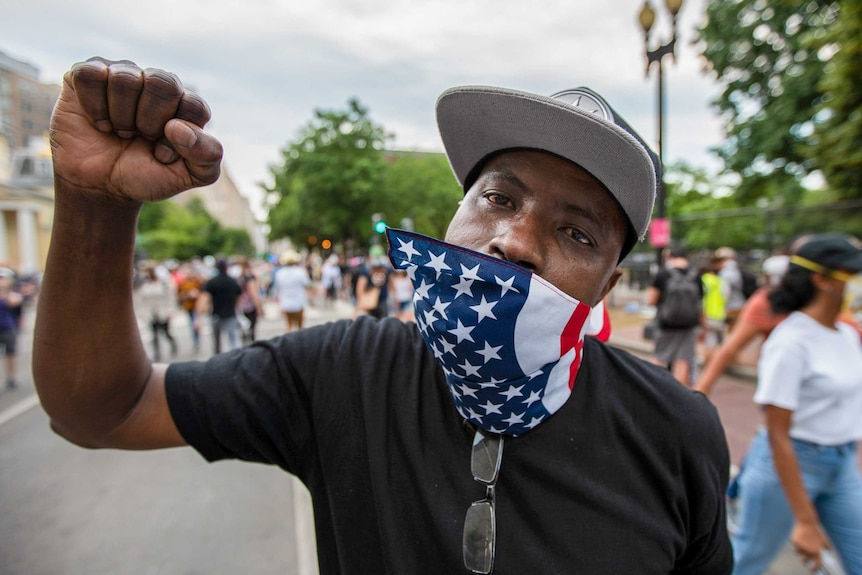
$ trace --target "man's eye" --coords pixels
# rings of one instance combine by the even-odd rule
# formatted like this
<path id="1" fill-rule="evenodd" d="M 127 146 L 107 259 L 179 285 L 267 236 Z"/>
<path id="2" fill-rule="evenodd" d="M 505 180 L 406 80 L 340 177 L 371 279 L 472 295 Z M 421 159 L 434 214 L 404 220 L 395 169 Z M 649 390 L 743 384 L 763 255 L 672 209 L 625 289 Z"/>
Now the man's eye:
<path id="1" fill-rule="evenodd" d="M 582 232 L 576 228 L 569 228 L 565 231 L 572 239 L 582 244 L 588 245 L 592 245 L 592 240 Z"/>
<path id="2" fill-rule="evenodd" d="M 496 205 L 504 206 L 512 204 L 509 198 L 502 194 L 497 192 L 487 192 L 485 195 L 486 200 Z"/>

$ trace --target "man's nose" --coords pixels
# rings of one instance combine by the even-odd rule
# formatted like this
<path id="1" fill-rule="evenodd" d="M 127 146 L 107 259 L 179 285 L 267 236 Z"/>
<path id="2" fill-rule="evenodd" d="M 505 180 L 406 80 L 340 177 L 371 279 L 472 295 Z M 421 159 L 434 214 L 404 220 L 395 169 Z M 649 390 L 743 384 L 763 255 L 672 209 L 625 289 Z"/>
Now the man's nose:
<path id="1" fill-rule="evenodd" d="M 523 217 L 500 224 L 490 246 L 490 254 L 521 266 L 540 276 L 544 268 L 545 258 L 545 251 L 540 233 L 531 217 Z"/>

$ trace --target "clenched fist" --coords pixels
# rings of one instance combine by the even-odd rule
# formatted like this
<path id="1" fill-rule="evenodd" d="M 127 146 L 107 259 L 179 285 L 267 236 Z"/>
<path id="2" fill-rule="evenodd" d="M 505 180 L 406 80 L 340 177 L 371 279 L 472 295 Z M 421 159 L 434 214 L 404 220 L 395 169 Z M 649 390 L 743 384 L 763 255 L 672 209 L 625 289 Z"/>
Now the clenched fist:
<path id="1" fill-rule="evenodd" d="M 142 69 L 129 61 L 108 61 L 98 57 L 76 64 L 65 74 L 61 94 L 52 116 L 50 133 L 55 179 L 88 193 L 99 194 L 116 200 L 137 202 L 163 200 L 189 188 L 210 184 L 218 178 L 222 153 L 221 143 L 202 129 L 210 118 L 210 109 L 202 98 L 184 89 L 180 80 L 173 74 L 157 69 Z"/>

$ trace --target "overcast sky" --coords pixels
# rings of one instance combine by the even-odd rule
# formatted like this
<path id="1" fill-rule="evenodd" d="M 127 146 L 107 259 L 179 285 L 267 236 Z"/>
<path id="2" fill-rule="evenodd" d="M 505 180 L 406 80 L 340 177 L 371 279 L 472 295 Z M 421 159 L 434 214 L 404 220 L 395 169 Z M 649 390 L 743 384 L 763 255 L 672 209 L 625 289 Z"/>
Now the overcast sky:
<path id="1" fill-rule="evenodd" d="M 60 83 L 63 72 L 75 62 L 97 55 L 113 59 L 131 59 L 143 67 L 160 67 L 174 72 L 209 101 L 214 115 L 209 129 L 225 144 L 225 166 L 242 193 L 258 207 L 260 182 L 270 183 L 269 165 L 279 161 L 279 151 L 312 117 L 314 108 L 343 109 L 348 99 L 356 96 L 369 109 L 373 120 L 395 134 L 392 148 L 443 151 L 434 121 L 434 103 L 441 90 L 463 84 L 495 85 L 546 94 L 584 84 L 600 92 L 653 147 L 657 137 L 655 68 L 649 79 L 644 76 L 643 38 L 637 19 L 642 0 L 545 1 L 479 0 L 400 1 L 396 0 L 140 0 L 133 2 L 122 0 L 0 0 L 0 51 L 40 68 L 42 82 Z M 720 87 L 701 72 L 702 62 L 691 40 L 704 18 L 704 0 L 686 0 L 681 13 L 676 67 L 666 62 L 665 161 L 683 160 L 714 169 L 719 163 L 707 150 L 721 142 L 723 132 L 710 104 Z M 658 13 L 655 38 L 665 40 L 670 31 L 665 9 L 652 1 Z"/>

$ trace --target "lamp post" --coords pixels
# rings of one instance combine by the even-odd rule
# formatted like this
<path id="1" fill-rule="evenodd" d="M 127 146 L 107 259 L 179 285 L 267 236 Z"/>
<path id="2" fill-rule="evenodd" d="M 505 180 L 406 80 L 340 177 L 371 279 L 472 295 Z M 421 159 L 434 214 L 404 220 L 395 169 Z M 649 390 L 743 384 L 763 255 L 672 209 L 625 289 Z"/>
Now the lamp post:
<path id="1" fill-rule="evenodd" d="M 656 200 L 656 216 L 653 221 L 655 234 L 650 234 L 657 251 L 657 265 L 662 266 L 662 248 L 666 246 L 670 239 L 670 232 L 669 223 L 665 218 L 665 206 L 666 200 L 663 173 L 663 145 L 664 99 L 663 58 L 668 54 L 675 62 L 675 46 L 677 38 L 677 16 L 683 4 L 683 0 L 665 0 L 665 5 L 671 16 L 672 26 L 670 39 L 653 50 L 650 49 L 650 32 L 655 21 L 656 14 L 649 1 L 645 0 L 638 17 L 639 21 L 644 33 L 644 41 L 646 60 L 646 76 L 648 77 L 653 64 L 657 64 L 658 72 L 657 115 L 658 130 L 657 141 L 657 151 L 662 173 L 659 179 Z"/>

